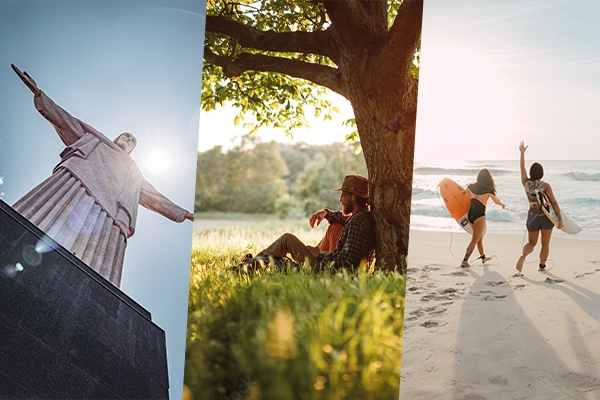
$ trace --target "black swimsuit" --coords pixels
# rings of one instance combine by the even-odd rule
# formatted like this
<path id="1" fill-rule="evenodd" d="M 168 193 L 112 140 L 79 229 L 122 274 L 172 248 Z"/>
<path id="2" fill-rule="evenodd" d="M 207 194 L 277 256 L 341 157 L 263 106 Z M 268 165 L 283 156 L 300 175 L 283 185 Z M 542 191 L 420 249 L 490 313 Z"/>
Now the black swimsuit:
<path id="1" fill-rule="evenodd" d="M 475 198 L 471 198 L 470 202 L 470 206 L 467 217 L 470 223 L 474 223 L 476 219 L 486 215 L 485 214 L 486 206 L 477 199 Z"/>

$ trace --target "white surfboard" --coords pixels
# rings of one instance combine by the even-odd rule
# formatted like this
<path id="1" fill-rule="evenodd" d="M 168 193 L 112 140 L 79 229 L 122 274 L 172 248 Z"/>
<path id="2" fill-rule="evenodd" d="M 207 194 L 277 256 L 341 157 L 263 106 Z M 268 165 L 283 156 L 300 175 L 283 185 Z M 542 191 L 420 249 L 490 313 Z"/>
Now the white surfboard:
<path id="1" fill-rule="evenodd" d="M 553 224 L 557 225 L 558 221 L 558 217 L 555 211 L 552 207 L 550 202 L 545 194 L 541 191 L 537 191 L 537 195 L 538 201 L 542 206 L 542 210 Z M 570 217 L 565 211 L 561 209 L 562 225 L 561 230 L 569 234 L 576 234 L 582 230 Z"/>

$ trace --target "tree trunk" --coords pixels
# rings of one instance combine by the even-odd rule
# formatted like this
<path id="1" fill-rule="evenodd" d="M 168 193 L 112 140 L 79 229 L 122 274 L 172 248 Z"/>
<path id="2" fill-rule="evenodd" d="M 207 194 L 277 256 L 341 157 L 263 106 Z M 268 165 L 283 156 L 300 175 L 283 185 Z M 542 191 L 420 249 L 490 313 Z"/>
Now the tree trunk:
<path id="1" fill-rule="evenodd" d="M 376 223 L 376 246 L 377 268 L 406 274 L 411 204 L 418 82 L 411 74 L 410 69 L 414 52 L 420 36 L 422 20 L 422 0 L 404 1 L 392 27 L 388 30 L 384 3 L 373 3 L 358 0 L 347 4 L 333 1 L 325 3 L 332 22 L 330 33 L 334 42 L 338 44 L 338 57 L 336 61 L 345 95 L 352 105 L 369 176 L 371 209 Z M 364 18 L 364 12 L 356 9 L 371 10 L 370 18 Z"/>
<path id="2" fill-rule="evenodd" d="M 380 101 L 355 101 L 355 114 L 368 171 L 371 193 L 371 206 L 376 225 L 377 243 L 377 267 L 388 270 L 397 270 L 405 274 L 407 268 L 406 259 L 408 248 L 412 186 L 412 177 L 414 154 L 414 140 L 416 121 L 416 109 L 412 112 L 405 114 L 401 111 L 401 105 L 397 102 L 387 101 L 383 95 Z M 416 105 L 416 83 L 413 87 L 407 88 Z M 395 121 L 394 125 L 390 126 L 385 124 L 386 121 Z"/>
<path id="3" fill-rule="evenodd" d="M 388 63 L 390 54 L 377 54 L 377 49 L 371 46 L 368 54 L 364 54 L 367 61 L 361 64 L 366 67 L 362 70 L 355 61 L 352 69 L 347 66 L 341 70 L 354 72 L 344 76 L 346 86 L 353 109 L 369 176 L 371 209 L 376 223 L 376 247 L 377 268 L 391 271 L 396 270 L 406 275 L 412 187 L 412 179 L 416 122 L 417 92 L 417 80 L 410 75 L 409 66 L 403 71 L 399 71 Z"/>

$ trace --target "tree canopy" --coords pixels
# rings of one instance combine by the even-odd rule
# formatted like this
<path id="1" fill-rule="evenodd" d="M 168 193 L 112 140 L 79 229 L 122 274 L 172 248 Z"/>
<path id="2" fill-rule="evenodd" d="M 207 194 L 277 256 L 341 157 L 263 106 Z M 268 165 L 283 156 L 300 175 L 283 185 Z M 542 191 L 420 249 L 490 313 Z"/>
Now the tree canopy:
<path id="1" fill-rule="evenodd" d="M 336 51 L 332 48 L 334 43 L 325 31 L 331 23 L 323 2 L 278 0 L 268 1 L 257 1 L 247 0 L 237 1 L 209 0 L 207 4 L 207 28 L 204 52 L 206 62 L 203 72 L 202 109 L 208 112 L 226 104 L 237 108 L 239 112 L 234 121 L 235 125 L 242 123 L 252 135 L 262 127 L 280 128 L 288 135 L 292 135 L 294 129 L 308 126 L 307 116 L 331 120 L 332 113 L 340 112 L 327 95 L 330 89 L 346 97 L 343 88 L 338 84 L 339 74 L 336 70 Z M 387 22 L 391 27 L 402 0 L 393 0 L 386 5 Z M 420 52 L 417 47 L 410 67 L 413 76 L 418 77 Z M 358 135 L 355 130 L 348 133 L 347 140 L 358 140 Z M 355 126 L 355 119 L 351 118 L 344 125 Z M 386 2 L 369 1 L 382 7 Z"/>

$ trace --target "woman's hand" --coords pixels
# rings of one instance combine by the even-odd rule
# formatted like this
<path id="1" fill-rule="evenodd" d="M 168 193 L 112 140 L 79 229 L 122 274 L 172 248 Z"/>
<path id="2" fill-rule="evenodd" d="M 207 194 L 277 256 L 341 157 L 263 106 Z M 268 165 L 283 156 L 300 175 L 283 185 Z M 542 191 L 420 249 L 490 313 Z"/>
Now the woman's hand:
<path id="1" fill-rule="evenodd" d="M 519 149 L 522 154 L 525 153 L 525 152 L 528 147 L 529 146 L 525 146 L 523 141 L 521 141 L 519 147 Z"/>

